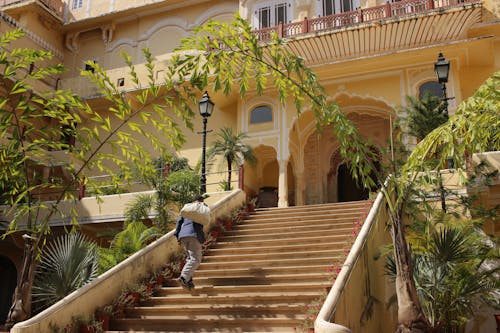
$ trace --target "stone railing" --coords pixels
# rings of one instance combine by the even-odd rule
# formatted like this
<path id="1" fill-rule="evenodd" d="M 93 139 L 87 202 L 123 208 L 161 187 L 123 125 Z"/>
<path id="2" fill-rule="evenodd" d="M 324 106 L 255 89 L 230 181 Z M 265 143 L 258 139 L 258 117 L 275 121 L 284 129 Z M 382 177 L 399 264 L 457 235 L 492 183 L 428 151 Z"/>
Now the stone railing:
<path id="1" fill-rule="evenodd" d="M 317 317 L 314 327 L 316 333 L 379 332 L 383 332 L 385 327 L 391 327 L 391 321 L 393 317 L 386 307 L 386 298 L 391 294 L 387 289 L 392 287 L 387 285 L 384 274 L 384 259 L 379 255 L 381 246 L 390 242 L 386 229 L 387 212 L 385 208 L 383 195 L 380 191 L 342 267 L 338 273 L 337 277 Z"/>
<path id="2" fill-rule="evenodd" d="M 387 2 L 386 4 L 374 7 L 365 8 L 361 8 L 357 10 L 321 17 L 309 19 L 307 18 L 302 21 L 289 23 L 253 31 L 260 41 L 266 41 L 271 39 L 271 34 L 275 33 L 282 38 L 288 38 L 310 33 L 326 31 L 347 27 L 366 22 L 378 21 L 395 17 L 401 17 L 429 11 L 436 9 L 442 9 L 462 6 L 466 4 L 470 4 L 481 3 L 481 0 L 405 0 L 396 2 Z"/>

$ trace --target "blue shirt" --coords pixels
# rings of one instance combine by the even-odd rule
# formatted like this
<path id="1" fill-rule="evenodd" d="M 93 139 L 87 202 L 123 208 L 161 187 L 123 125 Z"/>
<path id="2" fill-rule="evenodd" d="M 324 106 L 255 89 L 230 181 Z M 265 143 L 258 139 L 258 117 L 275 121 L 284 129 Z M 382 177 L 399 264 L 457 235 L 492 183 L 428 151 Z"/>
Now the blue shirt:
<path id="1" fill-rule="evenodd" d="M 203 230 L 203 225 L 186 218 L 180 216 L 177 221 L 176 226 L 176 230 L 174 234 L 179 241 L 181 238 L 190 237 L 196 237 L 200 243 L 205 243 L 205 238 Z"/>

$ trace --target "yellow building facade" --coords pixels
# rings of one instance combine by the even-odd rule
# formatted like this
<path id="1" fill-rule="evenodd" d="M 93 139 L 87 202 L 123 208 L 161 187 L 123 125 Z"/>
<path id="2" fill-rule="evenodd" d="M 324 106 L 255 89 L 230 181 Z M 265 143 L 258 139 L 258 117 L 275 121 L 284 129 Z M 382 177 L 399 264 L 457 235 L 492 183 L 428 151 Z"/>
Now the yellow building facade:
<path id="1" fill-rule="evenodd" d="M 120 53 L 126 52 L 141 74 L 145 73 L 142 49 L 148 47 L 157 61 L 156 74 L 159 82 L 164 74 L 162 67 L 184 36 L 189 36 L 194 28 L 210 20 L 231 21 L 236 12 L 249 21 L 264 43 L 272 30 L 288 40 L 286 47 L 293 53 L 302 57 L 318 76 L 327 93 L 328 100 L 335 101 L 356 125 L 364 137 L 380 146 L 386 146 L 390 138 L 392 125 L 406 103 L 406 96 L 417 96 L 426 86 L 436 90 L 437 81 L 434 66 L 440 52 L 450 61 L 450 75 L 446 87 L 451 115 L 459 103 L 471 95 L 488 76 L 500 69 L 500 0 L 409 0 L 389 2 L 378 0 L 192 0 L 66 0 L 5 0 L 0 3 L 2 9 L 0 26 L 3 31 L 21 26 L 29 33 L 22 42 L 24 46 L 49 50 L 55 55 L 54 62 L 62 62 L 68 71 L 37 89 L 71 89 L 89 102 L 94 108 L 106 112 L 106 104 L 96 88 L 80 75 L 87 61 L 94 61 L 104 68 L 112 81 L 123 91 L 135 90 Z M 368 194 L 353 190 L 354 182 L 340 155 L 338 141 L 328 128 L 318 135 L 314 115 L 306 106 L 298 115 L 293 103 L 280 104 L 276 91 L 269 90 L 260 95 L 251 91 L 242 99 L 237 92 L 228 96 L 209 92 L 216 109 L 208 120 L 209 134 L 207 140 L 209 147 L 218 130 L 225 126 L 248 135 L 246 142 L 255 149 L 258 161 L 254 167 L 245 166 L 242 178 L 248 197 L 270 190 L 279 207 L 355 200 L 363 198 Z M 196 116 L 194 130 L 185 132 L 187 140 L 178 155 L 189 159 L 191 165 L 196 165 L 201 154 L 202 117 Z M 19 267 L 19 248 L 14 250 L 10 244 L 0 243 L 0 253 L 14 262 L 14 267 Z M 223 176 L 208 175 L 208 193 L 217 191 Z M 406 143 L 410 147 L 415 143 L 409 138 Z"/>
<path id="2" fill-rule="evenodd" d="M 98 91 L 78 75 L 85 62 L 91 60 L 104 67 L 112 80 L 124 90 L 134 89 L 119 53 L 124 52 L 130 55 L 139 69 L 143 61 L 141 49 L 147 47 L 158 60 L 156 74 L 160 81 L 163 74 L 161 67 L 182 38 L 189 35 L 192 29 L 212 19 L 223 21 L 232 20 L 236 11 L 249 21 L 264 41 L 272 29 L 289 40 L 287 47 L 294 53 L 302 57 L 321 79 L 330 100 L 336 101 L 369 140 L 383 146 L 388 142 L 391 126 L 407 95 L 416 96 L 424 85 L 436 82 L 434 63 L 441 52 L 452 65 L 446 93 L 454 98 L 450 103 L 450 114 L 464 98 L 468 97 L 485 78 L 499 68 L 498 35 L 498 1 L 415 1 L 387 3 L 372 1 L 317 1 L 196 1 L 192 2 L 150 1 L 128 1 L 126 6 L 118 1 L 83 2 L 66 6 L 61 49 L 64 53 L 64 64 L 69 70 L 61 80 L 61 86 L 78 92 L 99 107 Z M 250 92 L 243 100 L 236 94 L 230 96 L 210 95 L 217 108 L 207 124 L 213 131 L 208 137 L 208 144 L 213 141 L 218 127 L 227 126 L 249 135 L 248 142 L 257 152 L 258 165 L 245 168 L 244 182 L 246 191 L 252 196 L 264 189 L 275 189 L 279 206 L 298 205 L 351 200 L 364 193 L 348 193 L 347 189 L 352 187 L 350 176 L 344 169 L 335 138 L 327 130 L 318 137 L 312 114 L 305 108 L 299 117 L 293 105 L 281 105 L 274 91 L 268 91 L 262 96 Z M 188 142 L 178 154 L 189 158 L 193 165 L 199 160 L 201 141 L 201 118 L 193 132 L 187 132 Z M 209 191 L 217 191 L 219 179 L 209 176 Z"/>

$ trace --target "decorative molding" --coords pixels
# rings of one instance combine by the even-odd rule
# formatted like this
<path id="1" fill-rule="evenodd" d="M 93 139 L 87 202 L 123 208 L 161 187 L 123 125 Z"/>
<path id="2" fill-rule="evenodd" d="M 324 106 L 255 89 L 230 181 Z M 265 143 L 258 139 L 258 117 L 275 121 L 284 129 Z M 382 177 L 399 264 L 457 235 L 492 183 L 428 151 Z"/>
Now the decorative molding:
<path id="1" fill-rule="evenodd" d="M 177 27 L 185 31 L 188 31 L 188 24 L 186 20 L 185 19 L 177 18 L 166 18 L 168 19 L 161 20 L 154 24 L 139 37 L 139 41 L 143 41 L 148 39 L 156 32 L 166 27 L 172 26 Z"/>
<path id="2" fill-rule="evenodd" d="M 123 45 L 128 45 L 135 48 L 136 47 L 137 47 L 139 43 L 136 41 L 130 38 L 121 38 L 115 42 L 106 49 L 107 52 L 112 52 L 117 48 Z"/>
<path id="3" fill-rule="evenodd" d="M 189 29 L 192 29 L 203 24 L 210 19 L 213 19 L 219 16 L 230 15 L 233 19 L 235 13 L 239 10 L 238 6 L 229 5 L 225 4 L 220 4 L 218 5 L 212 6 L 201 14 L 195 21 L 194 23 L 189 26 Z"/>

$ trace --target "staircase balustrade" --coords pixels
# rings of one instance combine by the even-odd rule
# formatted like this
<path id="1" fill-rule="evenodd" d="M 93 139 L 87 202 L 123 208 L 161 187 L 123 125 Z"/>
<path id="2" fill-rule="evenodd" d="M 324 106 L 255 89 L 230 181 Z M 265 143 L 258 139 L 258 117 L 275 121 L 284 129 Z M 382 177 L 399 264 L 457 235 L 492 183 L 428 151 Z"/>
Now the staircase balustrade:
<path id="1" fill-rule="evenodd" d="M 392 317 L 386 313 L 378 313 L 372 317 L 377 318 L 370 321 L 369 311 L 374 311 L 374 303 L 378 300 L 383 304 L 387 294 L 385 290 L 385 283 L 383 271 L 384 267 L 384 262 L 381 257 L 378 261 L 373 260 L 381 246 L 390 242 L 385 231 L 385 222 L 388 218 L 383 206 L 384 201 L 383 194 L 379 193 L 334 283 L 315 321 L 315 333 L 322 333 L 373 332 L 383 332 L 377 325 L 384 327 L 391 327 L 387 323 Z M 360 318 L 360 320 L 351 320 L 354 318 Z"/>

